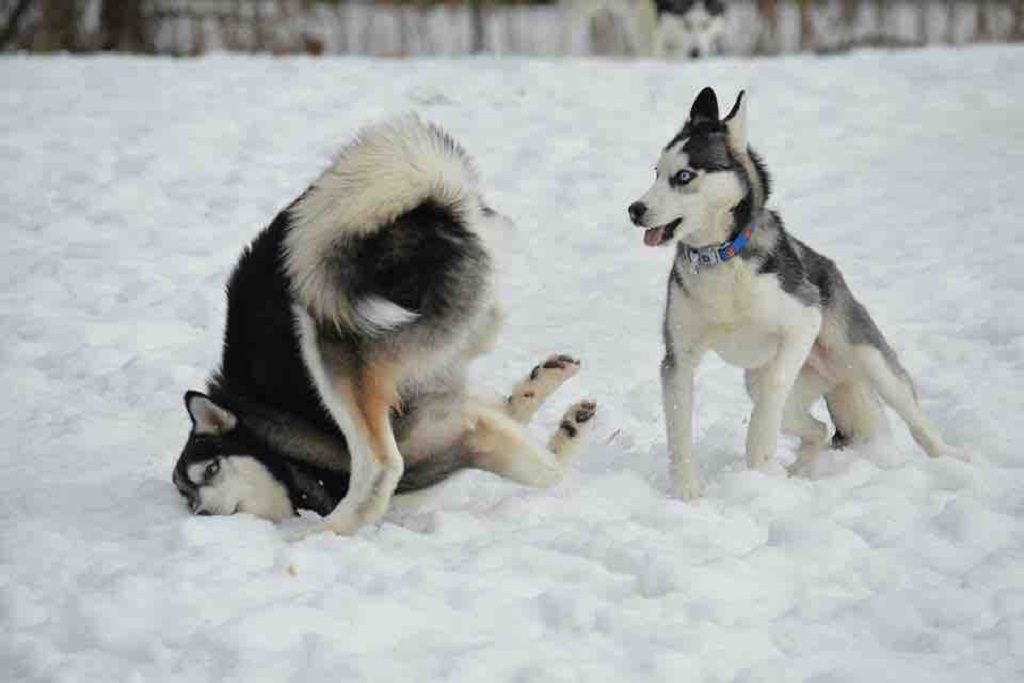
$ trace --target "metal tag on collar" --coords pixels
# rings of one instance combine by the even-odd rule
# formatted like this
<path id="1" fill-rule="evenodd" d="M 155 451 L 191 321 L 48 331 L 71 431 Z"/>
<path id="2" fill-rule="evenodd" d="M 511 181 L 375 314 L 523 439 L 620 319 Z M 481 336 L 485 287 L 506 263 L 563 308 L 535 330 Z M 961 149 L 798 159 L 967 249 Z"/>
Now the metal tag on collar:
<path id="1" fill-rule="evenodd" d="M 690 264 L 690 269 L 693 274 L 697 274 L 701 268 L 704 268 L 718 264 L 720 260 L 717 248 L 711 247 L 703 247 L 701 248 L 691 248 L 688 253 Z"/>

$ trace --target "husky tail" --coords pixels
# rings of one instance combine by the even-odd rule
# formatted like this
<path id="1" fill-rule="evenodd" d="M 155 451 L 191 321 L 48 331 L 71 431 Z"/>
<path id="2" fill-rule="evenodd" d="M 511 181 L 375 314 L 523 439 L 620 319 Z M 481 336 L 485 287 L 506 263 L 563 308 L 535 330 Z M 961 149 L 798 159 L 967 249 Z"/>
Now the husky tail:
<path id="1" fill-rule="evenodd" d="M 296 299 L 316 321 L 370 335 L 393 329 L 416 319 L 417 313 L 364 287 L 357 277 L 362 268 L 351 266 L 382 231 L 412 212 L 425 210 L 462 223 L 478 205 L 477 174 L 467 154 L 446 132 L 411 115 L 363 129 L 308 190 L 288 209 L 289 229 L 284 241 L 285 265 Z"/>

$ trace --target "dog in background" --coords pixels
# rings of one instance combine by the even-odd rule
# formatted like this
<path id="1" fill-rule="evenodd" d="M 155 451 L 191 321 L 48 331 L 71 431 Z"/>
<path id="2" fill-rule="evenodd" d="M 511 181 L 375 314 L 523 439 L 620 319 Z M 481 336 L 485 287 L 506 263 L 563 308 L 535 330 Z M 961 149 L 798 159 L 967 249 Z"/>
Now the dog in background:
<path id="1" fill-rule="evenodd" d="M 394 492 L 424 488 L 465 467 L 484 469 L 530 486 L 549 486 L 559 481 L 568 458 L 591 427 L 596 405 L 586 400 L 569 407 L 546 448 L 535 445 L 523 428 L 543 401 L 579 368 L 578 361 L 563 355 L 544 360 L 505 398 L 474 395 L 466 386 L 468 362 L 493 347 L 502 318 L 492 280 L 492 255 L 486 240 L 498 218 L 481 197 L 476 170 L 465 151 L 443 130 L 408 117 L 362 130 L 315 182 L 258 235 L 239 260 L 228 284 L 228 312 L 221 367 L 209 381 L 206 393 L 188 392 L 184 398 L 193 427 L 171 478 L 195 514 L 249 513 L 279 521 L 304 508 L 323 514 L 326 528 L 347 535 L 383 516 Z"/>
<path id="2" fill-rule="evenodd" d="M 585 42 L 593 54 L 648 55 L 660 58 L 698 58 L 720 53 L 725 25 L 726 3 L 722 0 L 562 0 L 563 49 L 571 54 Z"/>
<path id="3" fill-rule="evenodd" d="M 801 439 L 793 471 L 808 470 L 829 440 L 829 428 L 810 413 L 811 405 L 823 395 L 836 430 L 831 443 L 837 447 L 869 439 L 883 421 L 882 401 L 892 407 L 908 425 L 915 440 L 932 457 L 951 452 L 919 405 L 911 378 L 862 304 L 852 295 L 835 263 L 788 233 L 779 214 L 765 207 L 771 190 L 767 167 L 747 143 L 745 94 L 741 93 L 726 118 L 720 121 L 717 96 L 707 87 L 696 98 L 684 125 L 659 154 L 653 186 L 627 209 L 632 222 L 644 230 L 643 242 L 650 247 L 676 244 L 676 255 L 670 272 L 663 328 L 665 354 L 661 370 L 664 407 L 674 489 L 681 498 L 697 497 L 700 488 L 692 465 L 693 441 L 692 419 L 694 372 L 705 352 L 713 350 L 728 363 L 744 368 L 748 392 L 754 404 L 747 433 L 746 452 L 748 467 L 760 467 L 774 457 L 780 429 Z"/>

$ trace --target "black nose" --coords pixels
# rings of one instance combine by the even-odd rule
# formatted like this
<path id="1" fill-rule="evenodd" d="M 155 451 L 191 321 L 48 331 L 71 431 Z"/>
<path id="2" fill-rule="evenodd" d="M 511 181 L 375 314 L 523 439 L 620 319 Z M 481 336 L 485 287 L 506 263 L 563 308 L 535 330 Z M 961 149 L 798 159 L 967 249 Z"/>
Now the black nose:
<path id="1" fill-rule="evenodd" d="M 637 225 L 639 225 L 647 210 L 646 204 L 638 201 L 631 204 L 628 208 L 628 213 L 632 222 Z"/>
<path id="2" fill-rule="evenodd" d="M 690 50 L 689 55 L 690 58 L 693 59 L 700 57 L 700 51 L 698 48 L 694 48 Z"/>

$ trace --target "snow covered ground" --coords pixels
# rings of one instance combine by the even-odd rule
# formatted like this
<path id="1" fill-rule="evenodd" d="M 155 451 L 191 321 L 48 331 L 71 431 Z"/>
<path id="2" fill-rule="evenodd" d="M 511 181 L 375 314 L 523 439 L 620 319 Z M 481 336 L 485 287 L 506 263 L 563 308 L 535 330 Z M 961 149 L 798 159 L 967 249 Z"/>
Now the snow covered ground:
<path id="1" fill-rule="evenodd" d="M 988 48 L 685 64 L 479 60 L 415 62 L 214 57 L 198 60 L 7 57 L 0 61 L 0 385 L 0 660 L 3 680 L 105 681 L 410 680 L 494 681 L 787 680 L 1010 681 L 1024 676 L 1024 317 L 1020 188 L 1024 167 L 1024 48 Z M 448 127 L 478 159 L 492 203 L 518 224 L 507 240 L 504 281 L 510 316 L 499 351 L 475 368 L 480 383 L 501 391 L 548 352 L 572 352 L 585 362 L 584 371 L 550 402 L 535 430 L 543 436 L 570 400 L 588 394 L 601 402 L 599 430 L 561 486 L 529 491 L 484 473 L 464 473 L 427 494 L 400 501 L 383 523 L 351 539 L 321 536 L 290 544 L 275 525 L 249 517 L 190 518 L 169 478 L 188 427 L 180 394 L 201 384 L 217 359 L 224 303 L 221 288 L 240 248 L 309 182 L 359 124 L 410 108 Z M 863 449 L 825 455 L 813 480 L 744 471 L 742 452 L 748 406 L 739 372 L 709 358 L 698 377 L 698 457 L 707 497 L 692 505 L 669 499 L 657 381 L 664 282 L 670 252 L 645 249 L 624 208 L 647 186 L 656 154 L 681 122 L 694 93 L 712 83 L 730 103 L 738 87 L 750 88 L 751 139 L 775 172 L 776 202 L 794 233 L 836 259 L 916 377 L 924 407 L 973 461 L 928 460 L 893 417 L 891 434 Z M 793 442 L 784 441 L 778 457 L 792 459 Z"/>

